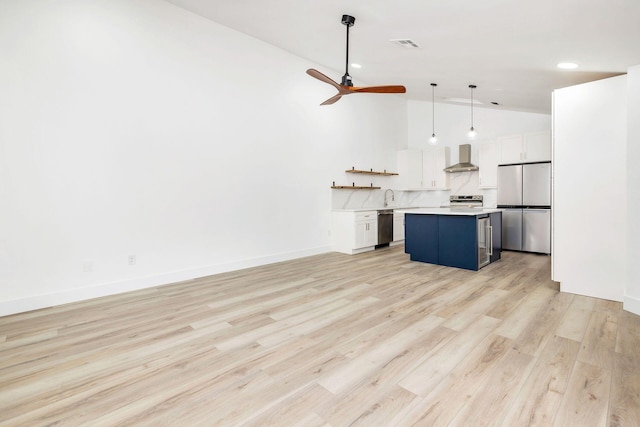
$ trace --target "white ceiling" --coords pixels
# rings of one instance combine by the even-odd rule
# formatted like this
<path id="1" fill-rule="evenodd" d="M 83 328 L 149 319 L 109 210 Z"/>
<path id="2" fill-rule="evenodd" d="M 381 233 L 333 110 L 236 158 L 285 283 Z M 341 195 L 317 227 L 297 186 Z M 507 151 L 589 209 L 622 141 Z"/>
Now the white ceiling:
<path id="1" fill-rule="evenodd" d="M 362 69 L 349 68 L 357 85 L 403 84 L 407 87 L 406 99 L 431 100 L 431 83 L 437 83 L 436 103 L 448 98 L 470 98 L 469 83 L 478 85 L 473 97 L 492 108 L 551 113 L 551 90 L 625 73 L 629 66 L 640 64 L 640 0 L 377 0 L 355 1 L 333 0 L 168 0 L 169 2 L 290 52 L 326 68 L 321 70 L 338 82 L 344 71 L 346 27 L 341 24 L 341 16 L 348 13 L 357 19 L 350 31 L 350 62 L 361 63 Z M 408 49 L 388 41 L 406 37 L 421 45 L 419 49 Z M 556 63 L 564 61 L 577 62 L 581 68 L 569 71 L 556 69 Z M 499 108 L 491 105 L 491 101 L 500 103 Z"/>

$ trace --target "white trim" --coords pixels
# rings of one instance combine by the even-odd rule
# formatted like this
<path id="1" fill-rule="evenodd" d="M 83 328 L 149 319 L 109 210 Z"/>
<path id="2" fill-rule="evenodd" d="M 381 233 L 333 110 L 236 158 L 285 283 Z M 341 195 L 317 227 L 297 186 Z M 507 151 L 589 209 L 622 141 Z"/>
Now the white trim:
<path id="1" fill-rule="evenodd" d="M 0 301 L 0 316 L 5 316 L 95 298 L 164 285 L 208 276 L 221 273 L 270 264 L 330 252 L 331 248 L 326 246 L 291 252 L 282 253 L 260 257 L 172 272 L 154 276 L 131 279 L 115 282 L 100 284 L 93 286 L 82 288 L 66 290 L 54 293 L 34 296 L 12 300 Z"/>
<path id="2" fill-rule="evenodd" d="M 335 246 L 332 246 L 331 249 L 334 252 L 336 252 L 349 255 L 355 255 L 367 252 L 373 251 L 375 250 L 375 246 L 371 246 L 355 249 L 348 248 Z"/>
<path id="3" fill-rule="evenodd" d="M 632 313 L 638 315 L 640 315 L 640 299 L 626 295 L 624 298 L 623 307 L 624 310 Z"/>

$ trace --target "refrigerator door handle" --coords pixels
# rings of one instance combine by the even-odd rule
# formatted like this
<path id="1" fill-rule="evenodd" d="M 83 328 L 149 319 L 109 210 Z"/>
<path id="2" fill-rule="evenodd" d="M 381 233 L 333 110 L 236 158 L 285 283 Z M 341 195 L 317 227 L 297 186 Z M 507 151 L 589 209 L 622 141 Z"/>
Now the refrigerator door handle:
<path id="1" fill-rule="evenodd" d="M 487 241 L 486 246 L 487 244 L 488 255 L 493 255 L 493 228 L 490 224 L 487 227 Z"/>

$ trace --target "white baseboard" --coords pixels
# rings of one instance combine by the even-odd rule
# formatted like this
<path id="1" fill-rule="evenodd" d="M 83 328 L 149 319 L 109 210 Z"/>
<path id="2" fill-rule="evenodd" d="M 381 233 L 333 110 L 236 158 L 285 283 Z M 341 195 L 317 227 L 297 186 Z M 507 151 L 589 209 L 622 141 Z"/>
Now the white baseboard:
<path id="1" fill-rule="evenodd" d="M 623 305 L 623 309 L 637 315 L 640 315 L 640 299 L 628 296 L 625 296 L 624 299 Z"/>
<path id="2" fill-rule="evenodd" d="M 190 269 L 164 273 L 158 275 L 95 285 L 88 287 L 72 289 L 46 294 L 4 301 L 0 301 L 0 316 L 4 316 L 80 301 L 168 284 L 212 275 L 232 271 L 280 262 L 330 252 L 331 248 L 327 246 L 254 258 Z"/>

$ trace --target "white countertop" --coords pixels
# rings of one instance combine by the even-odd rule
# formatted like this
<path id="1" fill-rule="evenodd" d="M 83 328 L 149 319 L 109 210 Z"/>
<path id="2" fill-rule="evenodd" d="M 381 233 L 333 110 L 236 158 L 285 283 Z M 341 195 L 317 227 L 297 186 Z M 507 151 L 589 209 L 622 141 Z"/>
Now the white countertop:
<path id="1" fill-rule="evenodd" d="M 336 209 L 331 210 L 334 212 L 360 212 L 384 210 L 389 209 L 393 209 L 394 213 L 434 214 L 437 215 L 462 215 L 471 216 L 503 211 L 503 209 L 489 208 L 459 208 L 437 207 L 410 207 L 388 206 L 390 207 L 366 208 Z"/>
<path id="2" fill-rule="evenodd" d="M 333 212 L 356 212 L 371 211 L 386 210 L 391 209 L 395 211 L 400 210 L 418 209 L 418 208 L 403 206 L 405 207 L 399 206 L 388 206 L 386 207 L 380 207 L 362 208 L 340 209 L 332 209 Z"/>
<path id="3" fill-rule="evenodd" d="M 415 214 L 436 215 L 457 215 L 474 216 L 498 212 L 502 212 L 504 209 L 486 208 L 412 208 L 408 209 L 400 209 L 394 210 L 394 212 Z"/>

